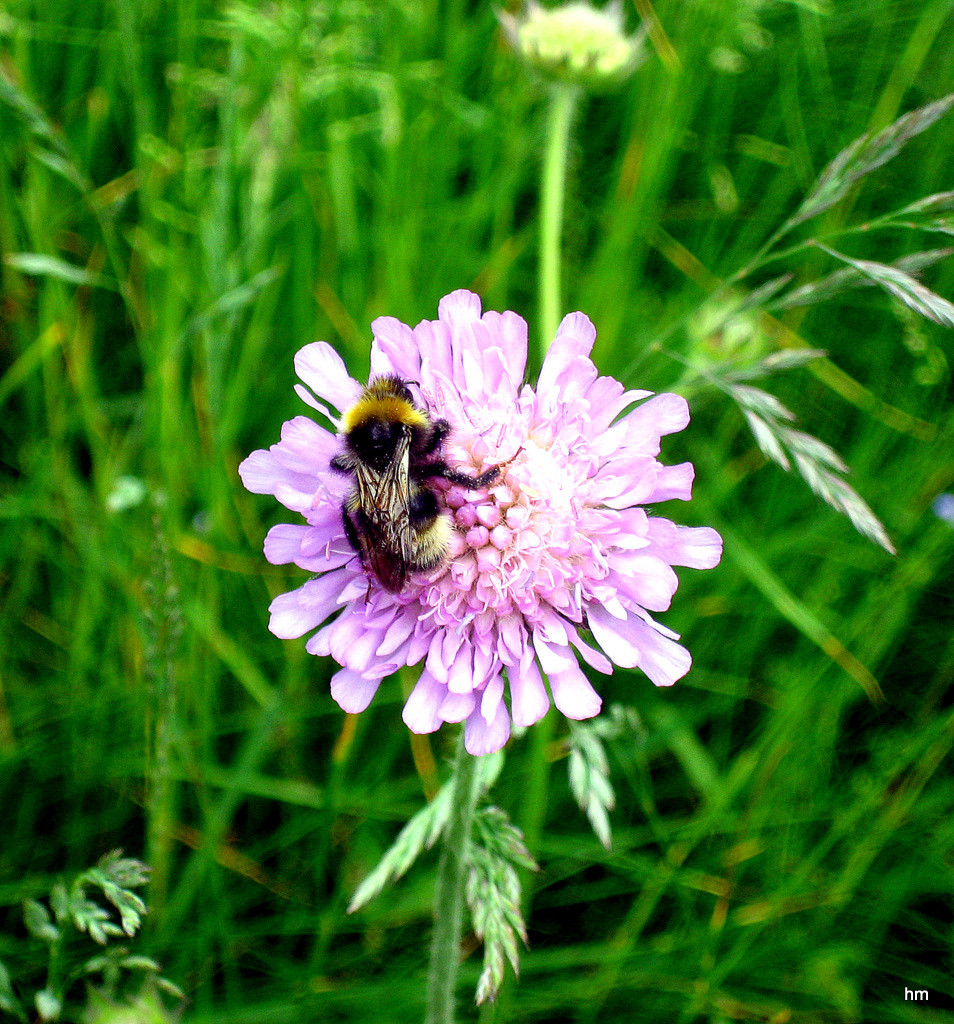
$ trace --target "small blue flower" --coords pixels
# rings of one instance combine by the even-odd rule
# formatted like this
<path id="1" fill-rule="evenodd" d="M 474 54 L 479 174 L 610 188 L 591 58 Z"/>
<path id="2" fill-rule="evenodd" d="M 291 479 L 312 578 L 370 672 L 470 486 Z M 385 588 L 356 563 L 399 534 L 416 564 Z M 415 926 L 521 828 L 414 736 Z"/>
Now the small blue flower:
<path id="1" fill-rule="evenodd" d="M 950 525 L 954 528 L 954 494 L 946 493 L 942 493 L 936 497 L 932 503 L 932 510 L 937 517 Z"/>

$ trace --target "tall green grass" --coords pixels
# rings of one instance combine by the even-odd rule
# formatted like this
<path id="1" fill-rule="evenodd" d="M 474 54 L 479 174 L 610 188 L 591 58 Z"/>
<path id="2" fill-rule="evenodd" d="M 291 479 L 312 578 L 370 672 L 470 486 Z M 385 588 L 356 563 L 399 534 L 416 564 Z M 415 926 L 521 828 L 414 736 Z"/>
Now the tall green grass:
<path id="1" fill-rule="evenodd" d="M 260 541 L 287 512 L 242 490 L 235 469 L 247 452 L 275 441 L 282 421 L 303 410 L 293 392 L 292 354 L 319 337 L 334 342 L 357 377 L 367 374 L 370 319 L 386 313 L 416 324 L 453 288 L 474 287 L 489 307 L 534 316 L 537 189 L 546 92 L 503 46 L 491 5 L 456 2 L 70 3 L 11 0 L 0 14 L 0 446 L 0 957 L 25 995 L 42 986 L 42 949 L 24 933 L 20 904 L 119 845 L 153 864 L 147 932 L 136 944 L 189 993 L 191 1022 L 420 1021 L 435 857 L 352 917 L 344 913 L 353 891 L 441 777 L 454 740 L 450 728 L 411 749 L 394 680 L 359 719 L 344 717 L 327 692 L 332 667 L 266 631 L 269 598 L 301 583 L 302 573 L 266 564 Z M 597 364 L 632 387 L 690 387 L 694 422 L 664 447 L 665 462 L 692 459 L 698 471 L 693 503 L 664 514 L 724 531 L 727 556 L 715 572 L 686 572 L 666 624 L 683 633 L 695 666 L 671 691 L 625 670 L 598 684 L 606 702 L 635 708 L 640 724 L 611 742 L 614 848 L 604 852 L 569 793 L 564 724 L 555 725 L 521 980 L 466 1021 L 954 1021 L 952 602 L 954 532 L 930 513 L 932 497 L 954 484 L 949 333 L 866 288 L 766 317 L 744 335 L 716 329 L 705 296 L 746 262 L 795 208 L 821 169 L 852 139 L 954 89 L 954 42 L 949 0 L 890 0 L 814 5 L 662 0 L 654 9 L 665 46 L 618 92 L 585 100 L 573 132 L 565 240 L 565 301 L 597 324 Z M 851 483 L 882 519 L 899 553 L 891 558 L 761 455 L 734 403 L 675 360 L 718 373 L 799 343 L 827 350 L 829 359 L 760 382 L 851 464 Z M 954 120 L 942 120 L 802 232 L 831 232 L 951 187 Z M 944 244 L 946 237 L 907 230 L 839 238 L 839 252 L 881 262 Z M 534 733 L 513 742 L 493 799 L 521 821 Z M 807 283 L 839 268 L 821 250 L 777 266 Z M 954 297 L 950 260 L 924 270 L 933 290 Z M 479 956 L 464 963 L 464 987 L 476 984 Z M 905 989 L 930 991 L 928 1003 L 905 1000 Z M 868 699 L 873 675 L 886 701 Z"/>

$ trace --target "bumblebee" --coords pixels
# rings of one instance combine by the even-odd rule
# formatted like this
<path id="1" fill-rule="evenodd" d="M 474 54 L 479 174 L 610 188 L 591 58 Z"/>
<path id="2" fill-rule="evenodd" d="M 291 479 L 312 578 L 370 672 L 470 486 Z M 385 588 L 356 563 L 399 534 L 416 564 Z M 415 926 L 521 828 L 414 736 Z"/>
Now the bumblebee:
<path id="1" fill-rule="evenodd" d="M 445 558 L 454 527 L 441 505 L 432 483 L 439 478 L 473 489 L 487 487 L 499 477 L 502 466 L 496 466 L 475 477 L 450 468 L 442 457 L 442 445 L 452 429 L 445 419 L 433 419 L 416 404 L 407 382 L 396 376 L 381 376 L 371 380 L 356 403 L 343 415 L 344 448 L 330 461 L 331 469 L 353 477 L 354 484 L 341 510 L 347 540 L 358 554 L 365 570 L 376 578 L 386 590 L 398 594 L 404 587 L 410 574 L 435 567 Z"/>

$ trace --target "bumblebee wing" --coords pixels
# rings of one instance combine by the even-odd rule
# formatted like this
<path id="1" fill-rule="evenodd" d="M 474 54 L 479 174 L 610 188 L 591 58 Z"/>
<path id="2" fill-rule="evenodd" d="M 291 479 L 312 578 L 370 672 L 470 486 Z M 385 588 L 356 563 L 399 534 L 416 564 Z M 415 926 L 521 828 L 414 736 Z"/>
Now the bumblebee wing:
<path id="1" fill-rule="evenodd" d="M 355 487 L 347 509 L 359 541 L 358 547 L 364 564 L 374 573 L 386 589 L 395 592 L 402 590 L 414 552 L 414 534 L 410 514 L 410 432 L 406 430 L 395 449 L 393 457 L 380 474 L 360 463 L 355 468 Z"/>
<path id="2" fill-rule="evenodd" d="M 408 563 L 394 556 L 382 548 L 376 548 L 366 553 L 366 563 L 374 575 L 385 589 L 393 593 L 400 593 L 403 589 L 406 582 L 409 570 Z"/>
<path id="3" fill-rule="evenodd" d="M 385 548 L 393 555 L 407 561 L 413 557 L 414 545 L 414 532 L 412 527 L 410 511 L 411 493 L 410 468 L 410 431 L 405 431 L 387 467 L 376 477 L 376 486 L 368 510 L 375 518 Z"/>

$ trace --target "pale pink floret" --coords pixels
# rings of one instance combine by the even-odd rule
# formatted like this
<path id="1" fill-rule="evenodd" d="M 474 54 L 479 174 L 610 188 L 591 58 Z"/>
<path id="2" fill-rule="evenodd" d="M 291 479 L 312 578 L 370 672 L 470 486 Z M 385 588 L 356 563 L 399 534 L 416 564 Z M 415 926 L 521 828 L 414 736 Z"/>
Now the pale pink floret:
<path id="1" fill-rule="evenodd" d="M 668 467 L 658 462 L 661 436 L 682 430 L 689 420 L 687 403 L 678 395 L 628 391 L 610 377 L 600 377 L 589 356 L 596 336 L 592 323 L 580 312 L 565 317 L 544 362 L 536 389 L 522 383 L 527 353 L 527 324 L 514 313 L 482 313 L 479 296 L 459 290 L 440 301 L 438 319 L 411 328 L 388 316 L 372 323 L 371 375 L 394 374 L 415 382 L 431 415 L 453 424 L 443 452 L 449 464 L 473 474 L 511 459 L 496 484 L 481 492 L 450 485 L 443 497 L 457 527 L 447 561 L 429 573 L 415 575 L 398 596 L 369 581 L 343 532 L 340 508 L 350 486 L 347 477 L 330 470 L 330 460 L 341 447 L 341 439 L 302 415 L 284 424 L 280 443 L 249 456 L 238 469 L 248 490 L 270 494 L 305 518 L 307 525 L 278 525 L 265 538 L 265 555 L 274 565 L 292 562 L 316 576 L 301 587 L 272 601 L 270 629 L 281 638 L 296 638 L 317 630 L 305 646 L 313 654 L 330 655 L 343 667 L 331 680 L 332 697 L 349 713 L 366 709 L 382 679 L 402 666 L 425 663 L 402 714 L 409 729 L 432 733 L 444 722 L 465 722 L 465 743 L 472 755 L 497 751 L 509 738 L 512 721 L 528 727 L 546 713 L 551 698 L 566 717 L 585 720 L 600 712 L 600 698 L 580 668 L 577 655 L 598 672 L 638 667 L 657 685 L 670 685 L 687 673 L 692 660 L 675 635 L 650 616 L 667 609 L 678 584 L 672 565 L 711 569 L 721 560 L 722 540 L 713 529 L 680 527 L 639 507 L 690 495 L 694 471 L 689 463 Z M 338 424 L 325 402 L 344 412 L 362 390 L 329 344 L 319 342 L 304 347 L 295 358 L 301 399 Z M 588 627 L 600 650 L 586 644 L 579 631 Z"/>

